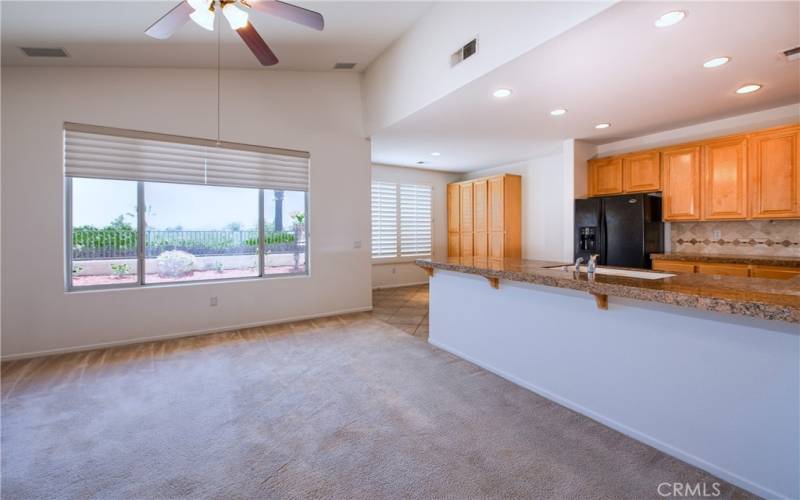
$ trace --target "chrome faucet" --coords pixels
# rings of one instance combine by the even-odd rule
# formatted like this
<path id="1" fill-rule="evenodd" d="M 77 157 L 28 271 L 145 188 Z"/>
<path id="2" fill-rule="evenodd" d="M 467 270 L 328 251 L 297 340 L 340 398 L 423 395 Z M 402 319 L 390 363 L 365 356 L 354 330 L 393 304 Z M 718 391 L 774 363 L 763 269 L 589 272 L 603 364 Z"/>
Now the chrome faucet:
<path id="1" fill-rule="evenodd" d="M 575 272 L 579 272 L 580 270 L 580 265 L 582 264 L 583 260 L 583 258 L 581 257 L 577 257 L 574 264 L 574 270 Z"/>
<path id="2" fill-rule="evenodd" d="M 590 276 L 595 274 L 597 266 L 596 260 L 599 255 L 597 254 L 592 254 L 590 256 L 587 268 L 587 271 Z"/>

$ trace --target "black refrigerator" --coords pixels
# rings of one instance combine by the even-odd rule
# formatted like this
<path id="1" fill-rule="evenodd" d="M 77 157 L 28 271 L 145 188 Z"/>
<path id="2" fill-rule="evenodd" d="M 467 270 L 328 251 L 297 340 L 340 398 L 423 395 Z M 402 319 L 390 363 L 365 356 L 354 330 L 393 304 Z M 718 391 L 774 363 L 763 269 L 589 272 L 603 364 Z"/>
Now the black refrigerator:
<path id="1" fill-rule="evenodd" d="M 664 229 L 661 217 L 662 198 L 659 194 L 651 193 L 637 194 L 579 199 L 575 201 L 574 258 L 581 257 L 587 262 L 590 254 L 599 254 L 597 261 L 600 265 L 639 268 L 651 268 L 650 254 L 663 252 Z"/>

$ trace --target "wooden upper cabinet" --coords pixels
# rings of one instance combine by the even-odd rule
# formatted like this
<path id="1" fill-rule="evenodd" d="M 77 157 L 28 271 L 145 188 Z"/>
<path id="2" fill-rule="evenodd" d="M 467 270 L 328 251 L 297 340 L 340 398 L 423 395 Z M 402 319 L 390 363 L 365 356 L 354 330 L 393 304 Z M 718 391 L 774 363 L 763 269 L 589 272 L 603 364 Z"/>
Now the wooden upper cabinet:
<path id="1" fill-rule="evenodd" d="M 704 219 L 746 219 L 748 213 L 747 200 L 747 139 L 743 136 L 730 139 L 705 143 L 702 147 L 703 166 L 702 171 L 704 204 L 703 202 Z"/>
<path id="2" fill-rule="evenodd" d="M 472 183 L 460 184 L 460 231 L 465 232 L 473 232 L 473 187 Z"/>
<path id="3" fill-rule="evenodd" d="M 457 184 L 449 184 L 447 188 L 447 196 L 448 246 L 448 257 L 455 257 L 460 256 L 460 195 L 460 186 Z"/>
<path id="4" fill-rule="evenodd" d="M 521 176 L 512 174 L 505 174 L 496 176 L 456 183 L 448 185 L 448 256 L 481 257 L 503 258 L 508 257 L 520 257 L 522 253 L 521 244 Z"/>
<path id="5" fill-rule="evenodd" d="M 488 187 L 486 179 L 473 182 L 474 210 L 474 243 L 473 247 L 474 255 L 479 256 L 488 256 Z"/>
<path id="6" fill-rule="evenodd" d="M 751 135 L 749 139 L 750 201 L 751 218 L 800 218 L 800 166 L 797 161 L 800 154 L 800 127 L 790 127 L 768 132 Z"/>
<path id="7" fill-rule="evenodd" d="M 621 158 L 601 158 L 588 161 L 589 196 L 597 196 L 619 194 L 623 192 L 623 170 Z"/>
<path id="8" fill-rule="evenodd" d="M 505 253 L 505 232 L 504 195 L 505 191 L 503 177 L 493 177 L 488 180 L 489 224 L 488 247 L 488 253 L 490 257 L 497 258 L 503 257 Z"/>
<path id="9" fill-rule="evenodd" d="M 460 256 L 474 256 L 474 251 L 473 241 L 474 237 L 474 192 L 472 183 L 461 183 L 460 186 Z"/>
<path id="10" fill-rule="evenodd" d="M 700 146 L 674 148 L 665 150 L 661 154 L 663 177 L 663 217 L 665 221 L 696 220 L 701 220 L 701 187 Z"/>
<path id="11" fill-rule="evenodd" d="M 660 156 L 658 151 L 627 155 L 622 158 L 623 180 L 623 191 L 627 193 L 634 192 L 649 192 L 661 190 L 661 175 Z"/>
<path id="12" fill-rule="evenodd" d="M 449 184 L 447 188 L 447 201 L 448 223 L 448 232 L 458 232 L 460 229 L 460 186 L 457 184 Z"/>
<path id="13" fill-rule="evenodd" d="M 488 192 L 490 212 L 489 223 L 489 231 L 504 231 L 504 184 L 503 177 L 495 177 L 488 180 Z"/>

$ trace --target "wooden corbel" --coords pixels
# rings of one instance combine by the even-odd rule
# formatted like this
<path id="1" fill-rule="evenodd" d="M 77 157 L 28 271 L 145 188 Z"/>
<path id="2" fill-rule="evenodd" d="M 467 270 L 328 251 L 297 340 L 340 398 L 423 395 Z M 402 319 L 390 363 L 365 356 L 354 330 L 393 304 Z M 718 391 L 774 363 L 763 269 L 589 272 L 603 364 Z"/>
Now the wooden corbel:
<path id="1" fill-rule="evenodd" d="M 422 268 L 424 269 L 426 273 L 429 278 L 433 277 L 434 273 L 434 268 L 430 267 L 426 267 Z"/>
<path id="2" fill-rule="evenodd" d="M 490 286 L 495 289 L 499 289 L 499 278 L 495 277 L 489 277 L 487 276 L 486 278 L 489 282 Z"/>
<path id="3" fill-rule="evenodd" d="M 591 293 L 594 297 L 596 302 L 597 308 L 603 310 L 607 310 L 608 308 L 608 296 L 604 294 Z"/>

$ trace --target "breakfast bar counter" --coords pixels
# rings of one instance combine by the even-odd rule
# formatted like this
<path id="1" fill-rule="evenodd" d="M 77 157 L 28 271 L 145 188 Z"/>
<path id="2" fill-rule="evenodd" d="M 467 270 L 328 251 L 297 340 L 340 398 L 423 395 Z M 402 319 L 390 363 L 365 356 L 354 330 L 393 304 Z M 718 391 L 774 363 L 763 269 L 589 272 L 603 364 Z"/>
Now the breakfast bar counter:
<path id="1" fill-rule="evenodd" d="M 600 267 L 591 280 L 585 272 L 575 273 L 570 264 L 530 260 L 463 257 L 449 259 L 416 261 L 430 275 L 429 343 L 621 432 L 765 498 L 800 498 L 800 279 L 768 279 L 696 274 L 663 273 Z"/>
<path id="2" fill-rule="evenodd" d="M 493 259 L 482 257 L 455 257 L 438 260 L 417 260 L 416 264 L 430 272 L 437 269 L 482 276 L 492 280 L 504 280 L 584 291 L 595 295 L 627 298 L 718 312 L 749 316 L 769 320 L 800 323 L 800 277 L 786 280 L 695 274 L 676 274 L 660 279 L 645 279 L 637 277 L 605 275 L 598 274 L 591 280 L 585 272 L 578 273 L 561 271 L 558 266 L 569 265 L 563 263 L 546 261 L 515 259 Z M 634 270 L 639 273 L 648 273 L 643 270 Z M 491 283 L 500 286 L 497 281 Z"/>

